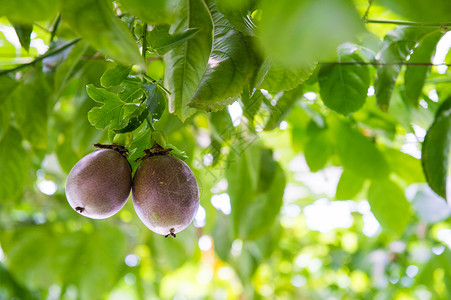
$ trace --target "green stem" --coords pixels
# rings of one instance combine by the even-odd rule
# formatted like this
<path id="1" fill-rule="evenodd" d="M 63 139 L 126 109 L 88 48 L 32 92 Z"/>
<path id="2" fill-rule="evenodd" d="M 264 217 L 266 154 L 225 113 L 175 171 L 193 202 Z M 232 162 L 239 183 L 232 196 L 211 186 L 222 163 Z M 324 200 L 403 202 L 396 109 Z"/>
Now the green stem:
<path id="1" fill-rule="evenodd" d="M 423 66 L 451 66 L 451 64 L 446 64 L 444 63 L 440 64 L 436 64 L 425 62 L 373 62 L 375 61 L 369 62 L 353 62 L 347 61 L 349 62 L 321 62 L 318 64 L 325 65 L 372 65 L 376 66 L 395 65 L 402 65 Z"/>
<path id="2" fill-rule="evenodd" d="M 146 74 L 143 73 L 142 76 L 149 81 L 154 84 L 156 84 L 161 88 L 169 95 L 171 95 L 171 92 L 168 90 L 162 85 L 157 81 L 151 77 Z"/>
<path id="3" fill-rule="evenodd" d="M 59 13 L 58 15 L 53 25 L 52 24 L 51 32 L 50 43 L 52 43 L 56 35 L 57 30 L 61 20 L 61 16 Z"/>
<path id="4" fill-rule="evenodd" d="M 150 129 L 152 132 L 157 130 L 154 128 L 154 127 L 150 116 L 148 115 L 146 119 Z"/>
<path id="5" fill-rule="evenodd" d="M 14 68 L 6 70 L 0 71 L 0 76 L 17 71 L 18 70 L 31 66 L 41 61 L 46 58 L 57 54 L 77 43 L 82 39 L 78 38 L 71 41 L 52 50 L 47 52 L 41 56 L 36 57 L 34 60 L 28 63 L 22 64 Z"/>
<path id="6" fill-rule="evenodd" d="M 143 27 L 142 40 L 142 56 L 146 61 L 147 44 L 147 31 L 148 26 L 147 23 L 144 23 Z"/>
<path id="7" fill-rule="evenodd" d="M 369 19 L 365 19 L 365 23 L 382 24 L 402 25 L 407 26 L 428 27 L 438 27 L 446 29 L 446 28 L 451 27 L 451 23 L 439 23 L 419 22 L 408 21 L 394 20 L 385 20 Z"/>
<path id="8" fill-rule="evenodd" d="M 366 22 L 368 18 L 369 12 L 371 8 L 374 1 L 375 0 L 368 0 L 369 4 L 365 13 L 363 17 L 363 20 Z"/>

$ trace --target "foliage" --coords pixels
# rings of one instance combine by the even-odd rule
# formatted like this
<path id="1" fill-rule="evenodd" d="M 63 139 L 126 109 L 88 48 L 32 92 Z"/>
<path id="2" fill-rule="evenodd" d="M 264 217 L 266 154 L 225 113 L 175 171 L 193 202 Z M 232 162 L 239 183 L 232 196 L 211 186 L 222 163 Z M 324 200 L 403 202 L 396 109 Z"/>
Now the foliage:
<path id="1" fill-rule="evenodd" d="M 0 0 L 0 227 L 0 299 L 180 299 L 449 299 L 451 294 L 451 241 L 448 179 L 451 136 L 451 93 L 448 65 L 451 55 L 444 45 L 449 39 L 449 1 L 326 0 L 164 0 L 84 0 L 20 1 Z M 130 200 L 118 214 L 107 220 L 88 220 L 74 213 L 65 200 L 64 185 L 68 172 L 79 159 L 94 150 L 93 143 L 118 143 L 127 147 L 133 172 L 139 166 L 136 160 L 156 141 L 187 162 L 197 177 L 201 193 L 201 207 L 192 225 L 172 239 L 161 239 L 139 222 Z"/>

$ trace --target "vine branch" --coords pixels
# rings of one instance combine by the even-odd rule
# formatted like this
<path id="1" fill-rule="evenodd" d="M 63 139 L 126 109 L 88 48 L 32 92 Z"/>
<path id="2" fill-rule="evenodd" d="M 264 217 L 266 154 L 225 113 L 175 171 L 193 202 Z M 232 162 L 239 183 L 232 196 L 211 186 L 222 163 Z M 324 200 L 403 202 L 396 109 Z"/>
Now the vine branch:
<path id="1" fill-rule="evenodd" d="M 78 38 L 77 38 L 52 50 L 47 52 L 44 54 L 35 58 L 34 60 L 28 63 L 22 64 L 14 68 L 6 70 L 0 71 L 0 76 L 17 71 L 26 67 L 31 66 L 43 60 L 48 57 L 55 55 L 72 46 L 77 43 L 82 39 Z"/>
<path id="2" fill-rule="evenodd" d="M 402 25 L 407 26 L 428 27 L 437 27 L 447 29 L 451 27 L 451 23 L 439 23 L 419 22 L 410 21 L 394 20 L 388 20 L 368 19 L 364 19 L 365 23 L 381 24 Z"/>
<path id="3" fill-rule="evenodd" d="M 373 65 L 377 66 L 394 65 L 403 65 L 422 66 L 451 66 L 451 64 L 441 63 L 442 64 L 437 64 L 425 62 L 321 62 L 318 64 L 325 65 Z"/>

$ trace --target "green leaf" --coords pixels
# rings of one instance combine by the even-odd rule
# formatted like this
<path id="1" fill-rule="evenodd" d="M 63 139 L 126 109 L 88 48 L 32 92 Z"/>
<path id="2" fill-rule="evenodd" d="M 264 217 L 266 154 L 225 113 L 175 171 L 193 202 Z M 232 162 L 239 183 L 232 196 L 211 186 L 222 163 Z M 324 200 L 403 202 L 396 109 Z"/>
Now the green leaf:
<path id="1" fill-rule="evenodd" d="M 171 24 L 175 22 L 175 7 L 176 1 L 172 0 L 120 0 L 119 2 L 123 5 L 126 10 L 143 21 L 153 25 L 160 24 Z"/>
<path id="2" fill-rule="evenodd" d="M 22 187 L 25 183 L 27 179 L 29 158 L 22 145 L 22 138 L 19 132 L 11 126 L 0 142 L 0 178 L 3 178 L 0 182 L 0 202 L 4 202 L 13 200 L 22 193 Z"/>
<path id="3" fill-rule="evenodd" d="M 100 79 L 100 82 L 103 87 L 108 88 L 114 86 L 118 86 L 129 74 L 131 70 L 131 66 L 125 66 L 117 65 L 113 68 L 109 69 L 104 73 Z"/>
<path id="4" fill-rule="evenodd" d="M 262 83 L 258 88 L 267 90 L 272 93 L 276 93 L 282 91 L 290 90 L 305 82 L 313 73 L 317 65 L 314 61 L 310 63 L 306 63 L 304 66 L 298 67 L 286 67 L 278 66 L 273 63 L 270 68 L 266 74 Z"/>
<path id="5" fill-rule="evenodd" d="M 352 200 L 362 189 L 365 182 L 365 178 L 354 173 L 346 170 L 344 170 L 342 174 L 338 183 L 335 198 L 338 200 Z"/>
<path id="6" fill-rule="evenodd" d="M 308 140 L 305 144 L 304 153 L 307 164 L 309 167 L 311 172 L 316 172 L 324 168 L 333 152 L 333 145 L 330 139 L 328 129 L 319 127 L 314 121 L 310 121 L 307 127 Z"/>
<path id="7" fill-rule="evenodd" d="M 378 0 L 379 4 L 383 5 L 392 10 L 397 14 L 404 16 L 413 21 L 440 23 L 451 21 L 448 12 L 451 11 L 451 3 L 447 0 L 434 0 L 433 2 L 429 2 L 420 0 L 399 0 L 395 1 L 389 0 Z"/>
<path id="8" fill-rule="evenodd" d="M 397 63 L 404 62 L 412 49 L 413 49 L 420 38 L 434 30 L 429 28 L 419 27 L 404 27 L 400 26 L 391 31 L 385 36 L 382 44 L 382 48 L 379 54 L 381 63 Z M 376 100 L 380 109 L 384 111 L 388 111 L 390 101 L 397 78 L 401 70 L 401 65 L 397 64 L 387 64 L 387 65 L 378 66 L 375 80 Z"/>
<path id="9" fill-rule="evenodd" d="M 137 129 L 146 119 L 149 113 L 148 109 L 144 107 L 139 107 L 132 113 L 122 122 L 117 127 L 121 128 L 122 129 L 113 130 L 114 133 L 124 133 L 131 132 Z"/>
<path id="10" fill-rule="evenodd" d="M 407 102 L 417 107 L 427 75 L 431 67 L 429 66 L 408 65 L 406 68 L 404 81 L 405 91 L 405 95 Z M 444 34 L 439 29 L 426 35 L 420 40 L 418 45 L 414 49 L 410 57 L 409 62 L 414 63 L 426 63 L 431 62 L 434 53 L 438 42 Z"/>
<path id="11" fill-rule="evenodd" d="M 18 1 L 0 0 L 0 16 L 5 16 L 17 23 L 29 23 L 35 21 L 44 21 L 55 17 L 58 11 L 60 1 L 56 0 L 26 0 Z"/>
<path id="12" fill-rule="evenodd" d="M 47 147 L 48 135 L 48 106 L 50 98 L 50 92 L 43 78 L 38 74 L 35 81 L 22 84 L 11 94 L 10 102 L 14 110 L 14 118 L 19 130 L 22 134 L 24 138 L 30 142 L 33 148 L 40 149 L 44 149 Z"/>
<path id="13" fill-rule="evenodd" d="M 432 190 L 445 199 L 447 199 L 447 180 L 449 161 L 449 155 L 451 140 L 451 98 L 449 98 L 441 105 L 433 123 L 427 132 L 422 147 L 422 160 L 423 170 L 427 181 Z"/>
<path id="14" fill-rule="evenodd" d="M 358 110 L 364 105 L 367 95 L 370 83 L 369 68 L 367 65 L 353 65 L 332 64 L 328 65 L 322 65 L 318 76 L 321 98 L 326 106 L 344 115 L 350 114 Z M 339 48 L 337 52 L 337 60 L 339 63 L 344 62 L 358 63 L 364 61 L 360 54 L 352 48 L 352 45 L 347 45 Z"/>
<path id="15" fill-rule="evenodd" d="M 215 27 L 213 48 L 205 71 L 193 96 L 188 104 L 191 107 L 211 111 L 216 111 L 235 101 L 236 98 L 251 78 L 257 66 L 257 54 L 254 50 L 250 37 L 245 36 L 240 32 L 234 29 L 221 13 L 216 11 L 216 8 L 213 3 L 210 7 Z"/>
<path id="16" fill-rule="evenodd" d="M 29 49 L 31 40 L 31 34 L 33 30 L 33 23 L 15 23 L 14 21 L 10 21 L 14 28 L 21 45 L 28 53 Z"/>
<path id="17" fill-rule="evenodd" d="M 243 111 L 243 115 L 249 120 L 251 124 L 260 108 L 262 103 L 265 96 L 262 94 L 260 90 L 256 90 L 252 96 L 253 97 L 249 97 L 249 93 L 247 91 L 243 91 L 243 92 L 240 98 L 242 106 Z"/>
<path id="18" fill-rule="evenodd" d="M 398 185 L 391 181 L 386 179 L 380 180 L 373 180 L 368 191 L 368 201 L 371 207 L 371 210 L 382 227 L 387 232 L 395 234 L 399 236 L 403 233 L 411 218 L 411 210 L 410 205 L 406 198 L 402 189 Z"/>
<path id="19" fill-rule="evenodd" d="M 92 85 L 88 85 L 87 90 L 88 95 L 95 101 L 104 105 L 100 107 L 95 107 L 90 110 L 88 114 L 88 118 L 90 123 L 98 129 L 102 129 L 108 126 L 111 128 L 113 128 L 121 122 L 123 114 L 123 109 L 126 103 L 120 99 L 117 95 L 106 90 L 102 88 L 97 88 Z"/>
<path id="20" fill-rule="evenodd" d="M 264 100 L 270 109 L 270 116 L 265 126 L 264 130 L 272 130 L 278 126 L 285 118 L 291 110 L 291 109 L 298 99 L 299 100 L 303 95 L 303 86 L 301 85 L 296 88 L 288 91 L 283 92 L 283 94 L 278 98 L 276 103 L 273 107 L 265 97 Z"/>
<path id="21" fill-rule="evenodd" d="M 143 60 L 139 52 L 136 44 L 126 27 L 113 12 L 108 2 L 104 0 L 66 0 L 62 2 L 62 14 L 63 18 L 71 27 L 76 32 L 85 40 L 95 48 L 100 50 L 105 54 L 122 65 L 132 65 L 136 64 L 144 67 Z"/>
<path id="22" fill-rule="evenodd" d="M 141 162 L 136 162 L 137 159 L 142 157 L 145 155 L 144 151 L 145 149 L 149 149 L 152 145 L 151 144 L 151 132 L 148 128 L 144 127 L 136 136 L 135 135 L 133 141 L 129 148 L 130 151 L 128 160 L 132 168 L 132 169 L 134 173 L 136 169 L 140 163 Z"/>
<path id="23" fill-rule="evenodd" d="M 364 27 L 352 1 L 348 0 L 301 0 L 297 1 L 285 0 L 274 1 L 270 0 L 261 0 L 262 18 L 259 28 L 262 45 L 267 54 L 273 58 L 274 62 L 286 67 L 302 67 L 306 62 L 331 59 L 334 55 L 337 46 L 345 42 L 353 39 L 355 35 L 363 31 Z"/>
<path id="24" fill-rule="evenodd" d="M 188 28 L 181 32 L 177 33 L 169 34 L 170 26 L 166 25 L 157 25 L 148 33 L 147 38 L 150 45 L 153 50 L 157 52 L 161 56 L 192 38 L 199 32 L 199 28 Z"/>
<path id="25" fill-rule="evenodd" d="M 350 127 L 349 123 L 341 121 L 336 124 L 331 125 L 330 127 L 333 131 L 333 136 L 336 136 L 337 151 L 344 168 L 361 176 L 367 178 L 377 179 L 386 178 L 389 173 L 389 167 L 384 157 L 373 142 L 369 139 Z"/>
<path id="26" fill-rule="evenodd" d="M 179 4 L 181 9 L 182 14 L 177 23 L 171 27 L 171 31 L 178 33 L 182 32 L 190 28 L 198 28 L 199 32 L 185 43 L 170 51 L 165 57 L 165 84 L 171 92 L 169 96 L 169 112 L 175 114 L 183 121 L 194 113 L 194 109 L 188 107 L 187 105 L 193 94 L 207 65 L 212 46 L 212 36 L 213 26 L 211 17 L 208 8 L 202 0 L 179 0 Z"/>
<path id="27" fill-rule="evenodd" d="M 0 142 L 8 130 L 9 126 L 10 126 L 11 116 L 11 108 L 8 102 L 1 105 L 0 106 Z"/>
<path id="28" fill-rule="evenodd" d="M 152 122 L 157 121 L 162 117 L 160 116 L 162 116 L 166 106 L 165 94 L 164 93 L 158 86 L 157 84 L 147 83 L 143 84 L 141 84 L 146 90 L 148 94 L 147 103 L 147 109 L 149 110 Z"/>
<path id="29" fill-rule="evenodd" d="M 230 23 L 232 25 L 238 30 L 247 35 L 254 35 L 254 32 L 256 25 L 254 24 L 250 15 L 256 7 L 256 4 L 259 2 L 256 0 L 217 0 L 216 3 L 218 11 L 221 12 Z"/>
<path id="30" fill-rule="evenodd" d="M 421 160 L 414 157 L 408 154 L 402 152 L 396 149 L 388 148 L 384 150 L 384 155 L 391 168 L 391 170 L 403 179 L 409 184 L 423 182 L 425 182 L 424 174 L 423 173 L 421 164 Z"/>
<path id="31" fill-rule="evenodd" d="M 55 78 L 54 87 L 58 94 L 62 92 L 70 80 L 73 79 L 77 64 L 78 64 L 88 48 L 88 44 L 80 40 L 76 45 L 72 47 L 70 53 L 65 59 L 58 67 L 56 71 Z"/>
<path id="32" fill-rule="evenodd" d="M 2 104 L 7 100 L 10 95 L 19 85 L 18 81 L 17 81 L 12 78 L 8 76 L 5 75 L 0 77 L 1 82 L 0 89 L 0 105 L 4 105 Z"/>

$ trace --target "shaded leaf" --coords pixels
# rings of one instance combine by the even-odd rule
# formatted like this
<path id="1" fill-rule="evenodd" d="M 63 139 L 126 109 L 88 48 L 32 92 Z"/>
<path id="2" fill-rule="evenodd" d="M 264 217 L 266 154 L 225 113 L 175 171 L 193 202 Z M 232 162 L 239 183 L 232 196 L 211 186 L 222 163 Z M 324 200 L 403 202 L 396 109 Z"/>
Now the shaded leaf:
<path id="1" fill-rule="evenodd" d="M 407 27 L 399 26 L 388 33 L 384 38 L 381 50 L 379 53 L 380 58 L 379 61 L 383 63 L 397 63 L 404 62 L 420 38 L 434 30 L 432 29 L 421 27 Z M 390 101 L 397 78 L 401 70 L 401 64 L 387 64 L 387 65 L 378 66 L 376 75 L 375 84 L 376 98 L 377 104 L 381 110 L 388 111 Z"/>
<path id="2" fill-rule="evenodd" d="M 265 96 L 262 94 L 260 90 L 258 90 L 250 97 L 249 98 L 249 94 L 247 91 L 243 91 L 243 92 L 240 98 L 242 106 L 243 111 L 243 115 L 252 123 L 254 119 L 255 116 L 259 110 Z"/>
<path id="3" fill-rule="evenodd" d="M 368 201 L 371 207 L 371 210 L 382 227 L 386 231 L 400 236 L 403 233 L 411 218 L 411 212 L 410 205 L 406 198 L 402 189 L 392 181 L 385 179 L 380 180 L 373 180 L 368 191 Z"/>
<path id="4" fill-rule="evenodd" d="M 143 84 L 141 84 L 146 90 L 148 95 L 147 100 L 147 108 L 150 113 L 151 120 L 154 121 L 158 121 L 161 117 L 162 116 L 166 106 L 165 94 L 164 93 L 158 86 L 157 84 L 147 83 Z"/>
<path id="5" fill-rule="evenodd" d="M 188 28 L 183 31 L 179 33 L 169 34 L 170 29 L 170 25 L 156 25 L 148 34 L 147 38 L 150 45 L 152 49 L 156 51 L 159 55 L 163 55 L 192 38 L 195 34 L 199 32 L 199 28 Z"/>
<path id="6" fill-rule="evenodd" d="M 129 74 L 131 70 L 131 66 L 126 66 L 116 65 L 116 66 L 112 68 L 107 70 L 100 78 L 100 82 L 103 87 L 108 88 L 114 86 L 118 86 Z"/>
<path id="7" fill-rule="evenodd" d="M 136 44 L 125 25 L 118 18 L 113 12 L 108 2 L 103 0 L 67 0 L 62 2 L 62 14 L 63 18 L 71 27 L 76 32 L 85 40 L 95 48 L 100 50 L 107 55 L 119 63 L 125 65 L 131 65 L 135 64 L 143 66 L 143 60 L 139 52 Z"/>
<path id="8" fill-rule="evenodd" d="M 347 115 L 358 110 L 364 105 L 367 95 L 370 83 L 369 68 L 367 65 L 353 65 L 331 64 L 321 66 L 318 77 L 321 98 L 326 106 L 344 115 Z M 351 48 L 351 45 L 339 47 L 337 54 L 337 62 L 363 62 L 364 60 L 358 52 Z"/>
<path id="9" fill-rule="evenodd" d="M 172 0 L 120 0 L 119 2 L 131 13 L 135 16 L 147 23 L 152 24 L 170 24 L 175 22 L 175 7 L 176 1 Z"/>
<path id="10" fill-rule="evenodd" d="M 395 1 L 389 0 L 379 0 L 380 4 L 383 5 L 392 10 L 397 14 L 404 16 L 413 21 L 434 22 L 449 22 L 450 20 L 448 11 L 451 11 L 451 3 L 446 0 L 435 0 L 432 2 L 427 2 L 420 0 L 399 0 Z"/>
<path id="11" fill-rule="evenodd" d="M 256 25 L 254 24 L 250 15 L 256 7 L 256 4 L 259 2 L 256 0 L 217 0 L 216 3 L 218 11 L 221 12 L 230 23 L 232 25 L 238 30 L 247 35 L 254 35 L 254 32 Z"/>
<path id="12" fill-rule="evenodd" d="M 303 83 L 311 76 L 315 69 L 317 64 L 314 62 L 310 62 L 312 63 L 307 63 L 303 66 L 299 67 L 283 67 L 273 63 L 266 74 L 262 83 L 258 88 L 264 89 L 270 92 L 275 93 L 282 91 L 290 90 L 294 88 Z"/>
<path id="13" fill-rule="evenodd" d="M 427 132 L 422 147 L 422 160 L 423 170 L 427 181 L 432 190 L 445 199 L 447 198 L 447 180 L 449 161 L 449 155 L 451 140 L 451 98 L 449 98 L 441 105 L 433 123 Z"/>
<path id="14" fill-rule="evenodd" d="M 88 48 L 88 44 L 82 41 L 81 41 L 74 45 L 71 49 L 69 54 L 64 60 L 58 67 L 56 71 L 54 85 L 57 94 L 61 93 L 66 86 L 68 82 L 73 78 L 76 67 L 85 53 Z"/>
<path id="15" fill-rule="evenodd" d="M 146 119 L 149 113 L 148 109 L 144 107 L 138 107 L 134 112 L 127 116 L 127 118 L 116 127 L 119 127 L 120 129 L 113 130 L 114 133 L 124 133 L 131 132 L 139 128 Z"/>
<path id="16" fill-rule="evenodd" d="M 251 78 L 257 66 L 257 54 L 253 48 L 252 42 L 249 37 L 245 36 L 240 32 L 234 29 L 221 13 L 217 12 L 214 4 L 210 4 L 210 9 L 213 19 L 215 27 L 214 31 L 213 48 L 208 63 L 207 67 L 201 79 L 197 88 L 188 105 L 191 107 L 211 111 L 216 111 L 235 101 L 236 98 Z"/>
<path id="17" fill-rule="evenodd" d="M 292 90 L 286 91 L 278 98 L 275 105 L 270 104 L 268 99 L 263 98 L 267 104 L 270 110 L 270 116 L 265 126 L 264 130 L 272 130 L 278 126 L 285 118 L 291 110 L 291 109 L 298 99 L 299 100 L 302 96 L 303 86 L 301 85 L 296 88 Z"/>
<path id="18" fill-rule="evenodd" d="M 24 0 L 20 1 L 0 0 L 0 16 L 6 16 L 15 22 L 20 23 L 29 23 L 35 21 L 44 21 L 55 17 L 58 11 L 59 7 L 59 0 Z"/>
<path id="19" fill-rule="evenodd" d="M 309 167 L 311 172 L 316 172 L 324 168 L 333 152 L 333 145 L 330 139 L 328 129 L 319 127 L 314 121 L 310 121 L 307 127 L 307 131 L 308 137 L 306 144 L 305 142 L 304 154 L 307 164 Z"/>
<path id="20" fill-rule="evenodd" d="M 95 107 L 91 109 L 88 113 L 88 119 L 90 123 L 98 129 L 102 129 L 108 126 L 113 128 L 121 122 L 123 114 L 123 109 L 126 103 L 120 99 L 117 95 L 106 90 L 102 88 L 97 88 L 92 85 L 88 85 L 87 90 L 88 95 L 95 101 L 104 105 L 100 107 Z"/>
<path id="21" fill-rule="evenodd" d="M 33 30 L 33 23 L 14 23 L 16 22 L 10 20 L 14 28 L 21 45 L 28 53 L 29 49 L 31 40 L 31 34 Z"/>
<path id="22" fill-rule="evenodd" d="M 180 33 L 190 28 L 198 28 L 199 32 L 185 43 L 170 51 L 165 57 L 165 84 L 170 91 L 168 108 L 170 113 L 174 113 L 183 121 L 196 111 L 187 105 L 193 94 L 207 65 L 212 45 L 212 34 L 213 26 L 211 17 L 208 8 L 202 0 L 193 0 L 189 1 L 183 0 L 179 0 L 179 6 L 182 14 L 177 23 L 171 27 L 171 31 Z"/>
<path id="23" fill-rule="evenodd" d="M 0 182 L 0 195 L 1 193 L 0 201 L 5 202 L 13 200 L 22 193 L 22 187 L 25 183 L 27 179 L 29 158 L 25 150 L 22 145 L 22 138 L 19 132 L 11 126 L 3 138 L 0 142 L 0 178 L 3 178 Z"/>
<path id="24" fill-rule="evenodd" d="M 408 102 L 417 107 L 426 78 L 431 67 L 429 66 L 408 65 L 406 68 L 404 81 L 405 89 L 405 95 Z M 426 35 L 420 40 L 418 45 L 414 48 L 409 60 L 412 63 L 426 63 L 431 62 L 434 53 L 438 42 L 443 35 L 441 31 L 437 30 Z"/>

